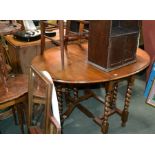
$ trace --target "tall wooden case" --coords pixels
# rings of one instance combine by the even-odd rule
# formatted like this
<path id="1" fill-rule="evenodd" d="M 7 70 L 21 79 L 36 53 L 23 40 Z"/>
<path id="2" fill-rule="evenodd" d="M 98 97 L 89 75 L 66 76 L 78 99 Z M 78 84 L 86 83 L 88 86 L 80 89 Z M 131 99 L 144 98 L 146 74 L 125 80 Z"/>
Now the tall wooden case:
<path id="1" fill-rule="evenodd" d="M 136 52 L 139 36 L 139 21 L 134 20 L 117 20 L 113 21 L 107 20 L 92 20 L 91 22 L 90 20 L 89 31 L 90 31 L 89 35 L 88 56 L 88 62 L 106 71 L 110 71 L 117 68 L 127 65 L 136 61 Z"/>

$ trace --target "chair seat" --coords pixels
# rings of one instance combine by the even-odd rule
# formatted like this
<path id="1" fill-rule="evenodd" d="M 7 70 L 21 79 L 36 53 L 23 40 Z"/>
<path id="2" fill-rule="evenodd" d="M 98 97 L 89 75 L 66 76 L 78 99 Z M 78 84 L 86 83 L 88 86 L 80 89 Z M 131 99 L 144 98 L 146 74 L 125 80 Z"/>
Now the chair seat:
<path id="1" fill-rule="evenodd" d="M 2 85 L 1 87 L 0 85 L 0 105 L 6 102 L 7 102 L 18 99 L 20 97 L 21 97 L 28 92 L 28 77 L 27 75 L 19 74 L 19 75 L 14 76 L 16 77 L 9 77 L 7 81 L 8 91 L 7 93 Z"/>

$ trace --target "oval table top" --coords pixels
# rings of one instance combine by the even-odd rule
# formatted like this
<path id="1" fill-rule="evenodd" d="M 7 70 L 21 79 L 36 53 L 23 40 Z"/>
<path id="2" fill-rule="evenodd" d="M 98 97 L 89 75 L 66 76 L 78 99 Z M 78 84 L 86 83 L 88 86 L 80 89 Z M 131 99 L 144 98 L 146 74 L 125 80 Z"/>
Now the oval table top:
<path id="1" fill-rule="evenodd" d="M 76 84 L 81 84 L 100 83 L 115 80 L 127 77 L 138 73 L 143 70 L 148 66 L 150 62 L 150 58 L 148 54 L 143 50 L 139 48 L 137 48 L 136 56 L 136 62 L 120 68 L 113 70 L 109 72 L 106 72 L 88 63 L 88 45 L 87 43 L 83 43 L 80 47 L 78 44 L 74 44 L 68 45 L 68 52 L 67 56 L 65 53 L 65 65 L 64 69 L 62 69 L 61 62 L 60 48 L 56 47 L 45 50 L 45 51 L 42 57 L 41 55 L 35 57 L 32 62 L 32 65 L 39 69 L 40 71 L 45 70 L 49 72 L 55 82 L 65 83 Z"/>

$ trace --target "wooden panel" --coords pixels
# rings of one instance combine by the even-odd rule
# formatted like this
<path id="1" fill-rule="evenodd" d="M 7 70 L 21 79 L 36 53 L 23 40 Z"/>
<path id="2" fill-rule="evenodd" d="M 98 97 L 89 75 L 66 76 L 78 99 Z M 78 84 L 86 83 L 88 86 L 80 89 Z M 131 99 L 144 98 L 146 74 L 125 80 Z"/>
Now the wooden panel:
<path id="1" fill-rule="evenodd" d="M 121 37 L 123 36 L 119 37 L 112 37 L 110 40 L 110 45 L 108 51 L 107 51 L 109 55 L 107 69 L 113 67 L 119 66 L 122 65 L 123 57 L 124 50 L 125 48 L 126 38 L 125 36 Z"/>
<path id="2" fill-rule="evenodd" d="M 109 38 L 110 28 L 111 22 L 109 21 L 96 21 L 92 20 L 94 21 L 90 21 L 90 32 L 89 36 L 88 53 L 88 60 L 94 63 L 103 67 L 106 67 L 107 65 L 108 54 L 107 50 L 109 45 Z"/>
<path id="3" fill-rule="evenodd" d="M 120 26 L 126 28 L 137 28 L 138 29 L 140 25 L 140 22 L 137 20 L 120 20 Z"/>
<path id="4" fill-rule="evenodd" d="M 8 52 L 10 57 L 12 70 L 14 73 L 22 73 L 21 64 L 20 66 L 19 52 L 18 53 L 19 50 L 20 49 L 13 46 L 9 43 L 8 42 L 8 47 L 9 51 Z"/>
<path id="5" fill-rule="evenodd" d="M 135 34 L 131 34 L 127 36 L 126 41 L 125 50 L 123 58 L 124 63 L 130 62 L 131 61 L 136 60 L 136 52 L 135 52 L 137 47 L 138 41 L 138 36 L 137 38 L 138 34 L 136 32 Z"/>

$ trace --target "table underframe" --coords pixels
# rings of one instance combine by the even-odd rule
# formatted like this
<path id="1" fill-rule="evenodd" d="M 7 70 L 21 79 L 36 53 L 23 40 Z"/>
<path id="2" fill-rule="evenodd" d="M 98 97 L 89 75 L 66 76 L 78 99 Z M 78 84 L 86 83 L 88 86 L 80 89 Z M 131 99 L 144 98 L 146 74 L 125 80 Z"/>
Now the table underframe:
<path id="1" fill-rule="evenodd" d="M 134 83 L 135 76 L 133 75 L 128 77 L 116 80 L 110 81 L 103 83 L 102 84 L 102 85 L 105 89 L 106 93 L 105 96 L 105 100 L 99 96 L 96 95 L 92 90 L 88 89 L 84 89 L 84 94 L 83 96 L 79 96 L 78 90 L 78 86 L 70 85 L 69 86 L 69 87 L 57 83 L 56 86 L 57 95 L 59 104 L 59 107 L 61 119 L 62 126 L 63 124 L 63 122 L 68 118 L 75 108 L 77 108 L 82 112 L 88 117 L 90 118 L 101 127 L 102 134 L 103 133 L 108 133 L 109 124 L 108 120 L 110 116 L 114 114 L 118 114 L 121 118 L 122 123 L 120 124 L 124 127 L 125 126 L 128 119 L 128 116 L 129 112 L 128 112 L 130 101 L 132 94 L 132 87 Z M 103 104 L 103 112 L 102 116 L 96 116 L 91 112 L 84 106 L 80 102 L 84 101 L 90 98 L 93 97 L 101 103 Z M 127 89 L 125 95 L 124 106 L 123 110 L 117 108 L 117 103 L 116 105 L 118 90 L 118 85 L 121 80 L 127 80 Z M 67 105 L 67 108 L 64 112 L 63 109 L 63 94 L 64 92 L 66 97 L 65 97 Z M 72 98 L 70 94 L 71 90 L 73 92 L 73 96 Z"/>

